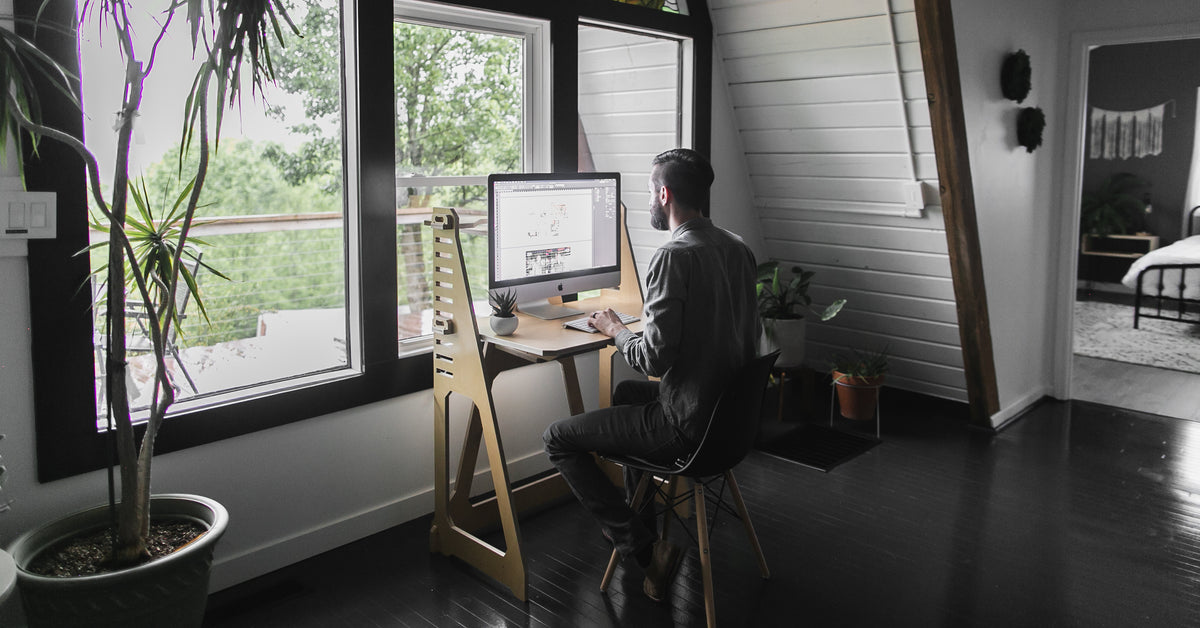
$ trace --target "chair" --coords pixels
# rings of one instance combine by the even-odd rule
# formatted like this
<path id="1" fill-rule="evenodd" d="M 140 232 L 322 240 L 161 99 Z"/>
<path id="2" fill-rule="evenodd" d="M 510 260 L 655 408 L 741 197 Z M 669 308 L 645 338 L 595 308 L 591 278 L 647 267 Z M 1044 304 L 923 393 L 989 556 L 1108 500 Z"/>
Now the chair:
<path id="1" fill-rule="evenodd" d="M 706 489 L 717 499 L 712 519 L 723 509 L 741 520 L 758 559 L 762 578 L 770 578 L 768 568 L 732 470 L 753 447 L 758 428 L 763 396 L 770 372 L 780 352 L 777 351 L 750 361 L 732 380 L 717 402 L 701 443 L 689 459 L 665 466 L 632 457 L 610 456 L 607 460 L 644 472 L 632 500 L 632 504 L 642 504 L 650 481 L 654 479 L 656 496 L 665 501 L 667 513 L 677 513 L 677 507 L 691 500 L 695 505 L 696 530 L 703 580 L 707 626 L 716 626 L 708 530 L 710 526 L 705 503 Z M 600 587 L 602 592 L 606 591 L 619 559 L 619 553 L 614 550 Z M 681 492 L 675 490 L 681 479 L 692 483 L 692 490 Z M 737 511 L 724 502 L 724 489 L 727 485 Z M 665 539 L 670 519 L 665 516 L 662 535 Z"/>

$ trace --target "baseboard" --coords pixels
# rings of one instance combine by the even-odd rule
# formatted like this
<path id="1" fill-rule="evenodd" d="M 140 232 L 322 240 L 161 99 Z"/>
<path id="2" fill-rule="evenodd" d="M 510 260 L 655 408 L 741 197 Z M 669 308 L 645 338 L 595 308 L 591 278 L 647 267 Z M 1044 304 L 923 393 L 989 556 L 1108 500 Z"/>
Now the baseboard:
<path id="1" fill-rule="evenodd" d="M 1051 394 L 1051 390 L 1047 386 L 1043 388 L 1032 391 L 1006 406 L 990 417 L 993 430 L 1000 431 L 1018 418 L 1026 411 Z"/>
<path id="2" fill-rule="evenodd" d="M 287 537 L 276 539 L 234 555 L 221 557 L 214 561 L 209 588 L 210 593 L 234 586 L 366 537 L 432 513 L 434 502 L 434 487 L 430 486 L 393 501 L 349 515 Z M 515 481 L 543 472 L 551 467 L 542 451 L 536 451 L 509 462 L 510 477 Z M 472 485 L 474 495 L 492 490 L 489 468 L 477 471 Z"/>

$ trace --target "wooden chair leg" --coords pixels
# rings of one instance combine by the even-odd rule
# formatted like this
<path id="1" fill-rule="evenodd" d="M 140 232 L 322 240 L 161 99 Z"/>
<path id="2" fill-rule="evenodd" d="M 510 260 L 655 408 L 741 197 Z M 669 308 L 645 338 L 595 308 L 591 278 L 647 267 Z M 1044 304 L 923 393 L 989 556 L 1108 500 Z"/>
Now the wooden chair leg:
<path id="1" fill-rule="evenodd" d="M 612 553 L 600 586 L 600 590 L 602 593 L 606 592 L 619 560 L 620 556 L 618 551 L 615 548 Z"/>
<path id="2" fill-rule="evenodd" d="M 606 591 L 620 559 L 619 552 L 614 548 L 600 586 L 601 593 Z M 649 473 L 644 473 L 635 491 L 631 504 L 638 504 L 644 496 L 653 475 Z"/>
<path id="3" fill-rule="evenodd" d="M 731 470 L 726 470 L 724 474 L 725 480 L 737 507 L 739 515 L 743 523 L 752 546 L 758 558 L 762 579 L 769 579 L 770 573 L 763 553 L 749 515 L 738 486 Z"/>
<path id="4" fill-rule="evenodd" d="M 707 519 L 703 481 L 694 483 L 693 489 L 695 514 L 697 523 L 697 538 L 699 549 L 703 584 L 707 627 L 712 628 L 716 627 L 715 612 L 715 603 Z"/>

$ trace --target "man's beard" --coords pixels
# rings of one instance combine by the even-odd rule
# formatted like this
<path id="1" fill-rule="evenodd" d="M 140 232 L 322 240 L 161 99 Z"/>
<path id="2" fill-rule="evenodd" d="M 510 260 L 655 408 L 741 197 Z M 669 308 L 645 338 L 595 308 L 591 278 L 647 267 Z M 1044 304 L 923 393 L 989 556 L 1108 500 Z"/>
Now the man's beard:
<path id="1" fill-rule="evenodd" d="M 666 213 L 658 198 L 652 198 L 650 208 L 650 223 L 653 228 L 660 231 L 666 231 L 669 227 L 669 221 Z"/>

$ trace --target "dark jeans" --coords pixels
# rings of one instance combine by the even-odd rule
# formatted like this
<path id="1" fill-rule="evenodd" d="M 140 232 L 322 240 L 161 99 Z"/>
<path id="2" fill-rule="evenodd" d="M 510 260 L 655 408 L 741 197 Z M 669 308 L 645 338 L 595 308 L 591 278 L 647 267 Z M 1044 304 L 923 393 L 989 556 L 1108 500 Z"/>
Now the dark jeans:
<path id="1" fill-rule="evenodd" d="M 599 467 L 592 455 L 630 455 L 652 462 L 669 463 L 691 452 L 695 445 L 668 421 L 658 400 L 658 382 L 628 380 L 620 383 L 614 392 L 612 406 L 560 420 L 550 425 L 543 435 L 547 454 L 580 502 L 598 521 L 608 537 L 623 556 L 632 557 L 657 539 L 657 535 L 627 503 L 636 487 L 637 476 L 626 470 L 626 496 L 614 485 Z"/>

